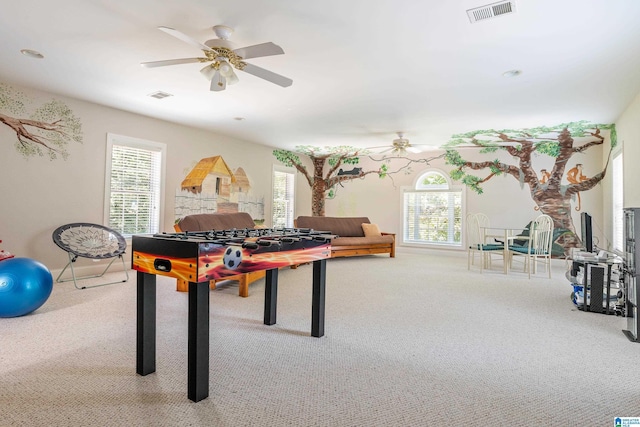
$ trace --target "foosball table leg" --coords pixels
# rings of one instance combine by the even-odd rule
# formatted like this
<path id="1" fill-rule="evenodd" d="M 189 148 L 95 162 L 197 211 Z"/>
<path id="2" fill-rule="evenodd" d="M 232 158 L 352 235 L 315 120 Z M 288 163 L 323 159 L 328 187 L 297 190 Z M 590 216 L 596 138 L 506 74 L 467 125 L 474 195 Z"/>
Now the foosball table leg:
<path id="1" fill-rule="evenodd" d="M 136 372 L 140 375 L 144 376 L 156 371 L 156 276 L 151 274 L 141 272 L 137 272 L 137 323 L 136 327 L 137 331 L 136 344 Z"/>
<path id="2" fill-rule="evenodd" d="M 322 337 L 324 334 L 325 306 L 326 271 L 326 259 L 313 261 L 313 281 L 312 304 L 312 320 L 311 335 L 314 337 Z"/>
<path id="3" fill-rule="evenodd" d="M 264 316 L 264 325 L 272 325 L 276 324 L 277 300 L 278 274 L 279 270 L 277 269 L 271 269 L 266 271 L 265 284 Z"/>
<path id="4" fill-rule="evenodd" d="M 208 397 L 209 393 L 209 336 L 210 295 L 208 282 L 197 283 L 189 282 L 188 301 L 188 311 L 188 398 L 195 402 L 202 400 Z"/>

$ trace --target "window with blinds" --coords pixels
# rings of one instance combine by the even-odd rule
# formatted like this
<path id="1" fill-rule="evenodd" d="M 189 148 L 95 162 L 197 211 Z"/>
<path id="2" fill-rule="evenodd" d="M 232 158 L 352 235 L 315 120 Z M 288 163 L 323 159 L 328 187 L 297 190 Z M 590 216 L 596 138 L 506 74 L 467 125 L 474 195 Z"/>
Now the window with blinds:
<path id="1" fill-rule="evenodd" d="M 621 151 L 620 153 L 614 156 L 612 160 L 612 211 L 613 238 L 612 245 L 614 251 L 624 252 L 624 234 L 623 195 L 623 159 Z"/>
<path id="2" fill-rule="evenodd" d="M 163 166 L 165 145 L 148 141 L 143 142 L 126 137 L 112 136 L 108 140 L 106 201 L 108 205 L 107 220 L 108 226 L 118 231 L 126 237 L 135 234 L 158 233 L 161 215 L 163 180 Z"/>
<path id="3" fill-rule="evenodd" d="M 403 243 L 431 244 L 455 246 L 461 246 L 462 242 L 462 190 L 451 189 L 446 179 L 441 173 L 431 171 L 421 176 L 418 180 L 414 189 L 403 191 Z"/>
<path id="4" fill-rule="evenodd" d="M 273 175 L 273 182 L 272 227 L 278 228 L 293 227 L 294 223 L 294 203 L 295 189 L 294 185 L 295 179 L 295 172 L 284 171 L 280 170 L 274 170 Z"/>

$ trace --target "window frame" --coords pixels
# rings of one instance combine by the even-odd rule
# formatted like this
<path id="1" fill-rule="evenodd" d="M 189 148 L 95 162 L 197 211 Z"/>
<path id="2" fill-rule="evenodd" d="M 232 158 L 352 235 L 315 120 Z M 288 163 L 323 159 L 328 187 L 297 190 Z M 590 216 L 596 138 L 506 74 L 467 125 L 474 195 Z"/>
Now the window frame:
<path id="1" fill-rule="evenodd" d="M 624 163 L 623 150 L 619 149 L 612 153 L 611 160 L 611 237 L 612 235 L 611 244 L 613 252 L 620 254 L 624 254 L 624 215 L 623 211 L 624 205 Z M 616 203 L 616 192 L 615 188 L 616 184 L 616 174 L 620 179 L 620 198 L 619 203 Z M 619 172 L 615 168 L 616 162 L 619 162 Z M 615 221 L 617 217 L 620 221 Z M 620 241 L 615 237 L 618 236 Z M 615 226 L 618 224 L 619 228 Z"/>
<path id="2" fill-rule="evenodd" d="M 466 200 L 466 186 L 462 185 L 455 185 L 447 172 L 436 168 L 430 168 L 421 172 L 414 181 L 412 186 L 405 186 L 401 187 L 400 196 L 400 223 L 399 227 L 400 233 L 399 245 L 407 247 L 434 248 L 440 249 L 464 250 L 465 241 L 464 230 L 465 225 L 464 221 Z M 433 193 L 441 193 L 445 192 L 449 193 L 453 192 L 460 193 L 460 243 L 418 241 L 405 239 L 405 193 Z M 426 176 L 435 173 L 441 175 L 447 181 L 447 186 L 439 185 L 432 188 L 425 187 L 422 182 Z"/>
<path id="3" fill-rule="evenodd" d="M 275 227 L 274 217 L 275 211 L 274 207 L 275 205 L 275 193 L 274 189 L 275 181 L 275 173 L 284 173 L 292 175 L 292 183 L 293 187 L 292 191 L 291 208 L 292 206 L 291 219 L 291 224 L 285 226 L 290 227 L 294 227 L 294 223 L 296 216 L 296 186 L 297 170 L 293 167 L 288 167 L 274 164 L 272 168 L 272 172 L 271 176 L 272 180 L 271 185 L 271 211 L 270 218 L 272 227 Z"/>
<path id="4" fill-rule="evenodd" d="M 107 133 L 106 149 L 104 198 L 103 225 L 110 227 L 111 183 L 113 145 L 120 146 L 159 152 L 160 156 L 159 187 L 157 217 L 158 230 L 153 232 L 159 232 L 163 229 L 164 211 L 166 170 L 166 159 L 167 145 L 163 143 L 133 137 L 111 133 Z M 126 239 L 130 239 L 132 235 L 130 234 L 121 233 Z"/>

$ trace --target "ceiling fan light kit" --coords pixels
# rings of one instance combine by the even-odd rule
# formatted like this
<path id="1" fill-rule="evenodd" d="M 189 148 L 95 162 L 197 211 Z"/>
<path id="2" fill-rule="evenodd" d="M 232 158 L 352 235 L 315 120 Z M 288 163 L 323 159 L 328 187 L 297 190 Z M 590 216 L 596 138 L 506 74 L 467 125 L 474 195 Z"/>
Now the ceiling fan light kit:
<path id="1" fill-rule="evenodd" d="M 173 28 L 161 26 L 158 29 L 182 41 L 198 48 L 203 51 L 205 57 L 200 57 L 144 62 L 140 65 L 149 68 L 199 62 L 209 64 L 200 70 L 201 74 L 211 82 L 210 91 L 216 91 L 225 90 L 227 84 L 236 84 L 239 80 L 233 69 L 243 71 L 283 87 L 291 86 L 293 80 L 254 65 L 244 62 L 245 59 L 284 54 L 281 47 L 270 42 L 235 49 L 229 38 L 233 32 L 232 28 L 222 25 L 217 25 L 212 28 L 218 38 L 208 40 L 203 44 Z"/>
<path id="2" fill-rule="evenodd" d="M 209 81 L 213 78 L 216 72 L 216 70 L 212 64 L 208 65 L 207 65 L 200 70 L 201 74 Z"/>

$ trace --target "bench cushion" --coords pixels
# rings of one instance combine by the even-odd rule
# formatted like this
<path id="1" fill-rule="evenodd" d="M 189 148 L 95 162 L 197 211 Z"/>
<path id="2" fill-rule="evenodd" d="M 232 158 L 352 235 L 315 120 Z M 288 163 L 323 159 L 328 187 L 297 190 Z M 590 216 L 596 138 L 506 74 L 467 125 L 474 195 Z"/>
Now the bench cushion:
<path id="1" fill-rule="evenodd" d="M 363 223 L 370 223 L 369 218 L 367 217 L 331 217 L 309 216 L 299 216 L 296 221 L 296 226 L 299 228 L 310 228 L 319 231 L 328 231 L 340 237 L 364 237 L 364 234 L 362 226 Z"/>
<path id="2" fill-rule="evenodd" d="M 236 212 L 234 213 L 221 213 L 199 214 L 189 215 L 183 218 L 176 224 L 181 231 L 200 231 L 238 229 L 253 229 L 255 224 L 249 213 L 243 212 Z"/>

